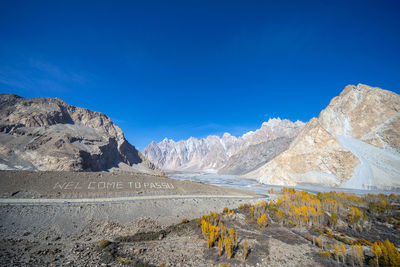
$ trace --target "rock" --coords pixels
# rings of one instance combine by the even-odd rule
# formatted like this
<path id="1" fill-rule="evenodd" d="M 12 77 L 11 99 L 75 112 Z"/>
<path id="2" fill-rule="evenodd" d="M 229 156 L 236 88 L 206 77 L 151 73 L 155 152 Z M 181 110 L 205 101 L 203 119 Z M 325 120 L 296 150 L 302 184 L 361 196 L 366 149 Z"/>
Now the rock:
<path id="1" fill-rule="evenodd" d="M 105 114 L 86 109 L 72 106 L 57 98 L 39 98 L 27 99 L 11 94 L 0 94 L 0 165 L 2 169 L 18 169 L 47 171 L 51 170 L 64 171 L 102 171 L 114 168 L 128 170 L 138 170 L 148 172 L 154 172 L 154 166 L 126 140 L 121 129 L 117 126 Z"/>
<path id="2" fill-rule="evenodd" d="M 256 178 L 261 182 L 269 184 L 286 185 L 298 185 L 303 183 L 330 186 L 335 186 L 365 189 L 395 189 L 400 187 L 400 96 L 392 92 L 374 87 L 360 84 L 356 86 L 351 85 L 347 86 L 342 93 L 331 101 L 327 108 L 322 111 L 318 118 L 312 118 L 290 145 L 288 149 L 271 161 L 243 176 L 249 178 Z"/>

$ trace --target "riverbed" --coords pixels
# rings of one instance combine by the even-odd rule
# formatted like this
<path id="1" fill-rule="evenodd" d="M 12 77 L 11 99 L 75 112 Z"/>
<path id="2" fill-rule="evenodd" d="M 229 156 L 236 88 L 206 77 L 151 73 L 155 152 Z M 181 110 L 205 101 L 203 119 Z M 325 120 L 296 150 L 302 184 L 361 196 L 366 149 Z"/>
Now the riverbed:
<path id="1" fill-rule="evenodd" d="M 169 178 L 180 180 L 188 180 L 192 181 L 201 182 L 207 184 L 238 189 L 251 191 L 263 195 L 268 195 L 268 191 L 272 188 L 276 191 L 284 187 L 293 188 L 296 190 L 303 190 L 315 194 L 322 192 L 337 191 L 352 192 L 356 194 L 367 194 L 369 193 L 374 194 L 385 193 L 383 194 L 399 193 L 394 191 L 372 190 L 354 189 L 346 188 L 326 187 L 314 185 L 285 186 L 262 184 L 255 180 L 250 179 L 246 179 L 231 175 L 221 175 L 214 173 L 187 173 L 183 174 L 173 174 L 169 175 Z"/>

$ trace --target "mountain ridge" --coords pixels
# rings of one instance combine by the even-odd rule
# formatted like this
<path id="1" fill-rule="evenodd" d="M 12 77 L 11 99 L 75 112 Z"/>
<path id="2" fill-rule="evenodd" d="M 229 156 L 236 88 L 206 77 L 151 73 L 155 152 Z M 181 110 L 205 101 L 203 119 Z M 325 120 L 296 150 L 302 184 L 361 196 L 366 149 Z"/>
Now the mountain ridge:
<path id="1" fill-rule="evenodd" d="M 339 96 L 333 98 L 327 107 L 321 111 L 318 117 L 311 119 L 291 144 L 288 149 L 272 160 L 256 170 L 242 176 L 248 178 L 255 178 L 263 183 L 286 185 L 297 185 L 303 183 L 320 184 L 366 189 L 383 189 L 400 188 L 400 156 L 399 152 L 400 144 L 400 96 L 393 92 L 362 84 L 346 86 Z"/>
<path id="2" fill-rule="evenodd" d="M 29 99 L 12 94 L 0 94 L 0 163 L 3 169 L 55 170 L 72 171 L 100 171 L 114 168 L 119 169 L 119 165 L 128 171 L 130 167 L 135 166 L 144 171 L 155 169 L 153 165 L 126 140 L 121 129 L 116 125 L 103 113 L 69 105 L 59 98 L 44 98 L 40 97 Z"/>

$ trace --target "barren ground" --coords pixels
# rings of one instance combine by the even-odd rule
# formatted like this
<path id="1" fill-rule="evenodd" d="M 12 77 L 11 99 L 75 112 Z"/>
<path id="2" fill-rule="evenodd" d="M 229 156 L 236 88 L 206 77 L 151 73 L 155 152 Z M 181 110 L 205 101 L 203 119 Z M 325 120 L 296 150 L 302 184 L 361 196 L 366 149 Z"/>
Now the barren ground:
<path id="1" fill-rule="evenodd" d="M 306 228 L 285 226 L 271 220 L 266 228 L 259 228 L 256 223 L 248 218 L 249 208 L 237 208 L 243 204 L 275 199 L 278 194 L 259 195 L 249 192 L 186 181 L 178 181 L 166 178 L 140 174 L 135 174 L 48 172 L 0 171 L 0 266 L 7 266 L 163 266 L 224 266 L 225 262 L 232 266 L 338 266 L 334 258 L 322 258 L 319 254 L 321 250 L 310 238 L 315 239 L 321 234 Z M 217 246 L 206 249 L 206 239 L 203 237 L 199 218 L 214 211 L 224 214 L 223 221 L 227 228 L 234 228 L 238 233 L 237 245 L 231 259 L 227 259 L 226 252 L 219 256 Z M 394 231 L 382 224 L 366 233 L 382 239 L 397 237 L 399 231 Z M 248 245 L 248 254 L 245 260 L 243 254 L 244 240 Z M 225 214 L 221 212 L 226 208 L 234 209 L 233 213 Z M 99 245 L 102 240 L 109 241 L 103 248 Z M 356 233 L 346 232 L 353 237 Z"/>

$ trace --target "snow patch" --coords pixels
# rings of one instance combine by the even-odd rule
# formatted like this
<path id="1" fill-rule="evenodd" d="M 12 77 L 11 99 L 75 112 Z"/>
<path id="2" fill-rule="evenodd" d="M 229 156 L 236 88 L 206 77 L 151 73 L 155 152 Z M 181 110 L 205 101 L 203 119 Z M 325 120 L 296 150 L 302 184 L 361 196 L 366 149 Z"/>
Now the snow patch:
<path id="1" fill-rule="evenodd" d="M 0 163 L 0 170 L 14 170 L 14 169 L 9 167 L 8 165 Z"/>

